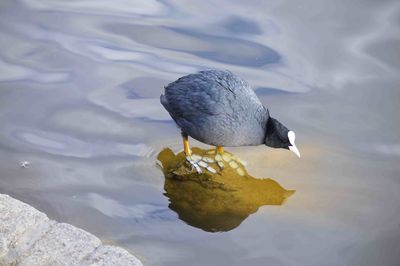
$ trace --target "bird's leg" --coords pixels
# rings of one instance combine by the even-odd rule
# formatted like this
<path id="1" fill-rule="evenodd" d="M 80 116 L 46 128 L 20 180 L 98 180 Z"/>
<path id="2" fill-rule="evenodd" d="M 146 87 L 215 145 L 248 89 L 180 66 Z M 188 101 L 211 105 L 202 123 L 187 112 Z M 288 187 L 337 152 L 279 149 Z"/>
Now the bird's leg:
<path id="1" fill-rule="evenodd" d="M 215 156 L 215 160 L 220 169 L 223 170 L 226 165 L 231 168 L 235 169 L 240 176 L 244 176 L 246 174 L 244 166 L 246 163 L 239 159 L 234 155 L 228 152 L 225 152 L 222 146 L 216 146 Z"/>
<path id="2" fill-rule="evenodd" d="M 193 154 L 191 152 L 188 140 L 188 135 L 184 132 L 182 131 L 183 142 L 184 148 L 184 152 L 186 156 L 186 159 L 191 165 L 199 174 L 202 173 L 202 168 L 214 174 L 216 173 L 216 170 L 207 163 L 214 162 L 212 159 L 210 162 L 210 158 L 199 156 L 201 155 Z"/>
<path id="3" fill-rule="evenodd" d="M 216 151 L 215 160 L 217 163 L 217 164 L 222 171 L 224 168 L 224 164 L 222 158 L 223 152 L 224 154 L 224 150 L 223 146 L 216 146 Z"/>
<path id="4" fill-rule="evenodd" d="M 188 139 L 188 135 L 186 133 L 182 132 L 183 141 L 184 151 L 186 156 L 191 156 L 191 152 Z"/>
<path id="5" fill-rule="evenodd" d="M 183 140 L 184 152 L 186 156 L 186 160 L 195 168 L 198 173 L 200 173 L 202 172 L 201 168 L 197 162 L 198 160 L 198 156 L 194 155 L 192 157 L 192 153 L 190 149 L 188 138 L 188 134 L 182 131 L 181 133 L 182 135 Z"/>
<path id="6" fill-rule="evenodd" d="M 216 146 L 216 150 L 217 154 L 223 155 L 222 154 L 224 153 L 224 149 L 223 146 Z"/>

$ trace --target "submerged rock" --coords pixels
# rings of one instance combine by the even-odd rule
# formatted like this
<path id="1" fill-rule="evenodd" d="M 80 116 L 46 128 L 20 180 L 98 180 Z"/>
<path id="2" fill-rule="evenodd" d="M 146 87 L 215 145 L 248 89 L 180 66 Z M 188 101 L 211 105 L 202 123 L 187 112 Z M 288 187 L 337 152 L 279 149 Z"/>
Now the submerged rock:
<path id="1" fill-rule="evenodd" d="M 296 191 L 292 190 L 286 190 L 275 181 L 269 178 L 265 179 L 254 178 L 248 174 L 244 166 L 239 160 L 235 161 L 234 168 L 227 164 L 222 170 L 217 164 L 219 158 L 216 158 L 217 162 L 209 163 L 212 168 L 215 169 L 215 173 L 208 171 L 203 171 L 199 173 L 186 158 L 183 152 L 175 154 L 168 148 L 160 152 L 158 156 L 159 162 L 165 176 L 165 185 L 164 183 L 165 194 L 170 200 L 169 208 L 173 210 L 178 214 L 180 219 L 193 226 L 209 232 L 226 231 L 232 230 L 251 214 L 257 211 L 260 206 L 269 205 L 281 205 L 291 195 Z M 214 156 L 211 150 L 204 150 L 197 148 L 193 148 L 193 153 L 198 156 Z M 227 157 L 233 160 L 234 158 L 229 152 Z"/>

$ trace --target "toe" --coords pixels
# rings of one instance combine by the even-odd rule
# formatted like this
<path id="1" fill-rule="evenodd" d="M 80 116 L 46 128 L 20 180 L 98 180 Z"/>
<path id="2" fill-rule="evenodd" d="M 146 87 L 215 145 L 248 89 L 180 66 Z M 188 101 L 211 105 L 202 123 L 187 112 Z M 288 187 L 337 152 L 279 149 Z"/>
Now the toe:
<path id="1" fill-rule="evenodd" d="M 234 161 L 230 161 L 229 164 L 230 167 L 234 169 L 238 168 L 240 166 Z"/>
<path id="2" fill-rule="evenodd" d="M 199 161 L 198 164 L 200 167 L 207 168 L 208 164 L 207 163 L 203 161 Z"/>
<path id="3" fill-rule="evenodd" d="M 216 171 L 213 167 L 209 166 L 206 168 L 209 172 L 210 172 L 214 174 L 216 173 Z"/>

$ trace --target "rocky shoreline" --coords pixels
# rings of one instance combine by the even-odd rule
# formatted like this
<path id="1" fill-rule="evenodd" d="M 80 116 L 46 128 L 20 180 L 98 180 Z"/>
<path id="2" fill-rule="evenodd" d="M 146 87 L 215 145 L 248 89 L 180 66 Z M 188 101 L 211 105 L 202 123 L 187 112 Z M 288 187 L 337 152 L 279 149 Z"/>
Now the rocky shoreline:
<path id="1" fill-rule="evenodd" d="M 98 266 L 115 265 L 123 265 L 142 266 L 142 263 L 134 256 L 127 251 L 119 247 L 107 245 L 103 245 L 100 239 L 90 233 L 66 223 L 59 223 L 48 218 L 45 214 L 26 204 L 7 195 L 0 194 L 0 266 L 11 265 L 29 266 L 36 265 L 94 265 Z"/>

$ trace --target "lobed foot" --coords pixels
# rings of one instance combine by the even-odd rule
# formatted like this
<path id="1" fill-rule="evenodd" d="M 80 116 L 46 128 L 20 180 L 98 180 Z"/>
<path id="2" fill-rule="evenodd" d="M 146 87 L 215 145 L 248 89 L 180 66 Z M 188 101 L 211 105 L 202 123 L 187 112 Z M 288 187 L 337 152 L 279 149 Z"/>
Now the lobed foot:
<path id="1" fill-rule="evenodd" d="M 215 161 L 222 171 L 226 165 L 234 169 L 236 169 L 237 172 L 240 176 L 244 176 L 245 175 L 245 171 L 240 167 L 240 164 L 245 165 L 247 164 L 238 158 L 234 156 L 234 155 L 227 152 L 223 152 L 225 153 L 215 155 Z"/>
<path id="2" fill-rule="evenodd" d="M 215 163 L 222 171 L 226 167 L 230 167 L 235 170 L 241 176 L 245 176 L 245 170 L 239 165 L 244 165 L 246 163 L 237 158 L 232 154 L 225 152 L 221 154 L 217 153 L 213 150 L 209 150 L 204 156 L 200 156 L 196 154 L 193 154 L 189 156 L 186 156 L 186 159 L 198 173 L 202 173 L 205 170 L 210 172 L 214 174 L 218 172 L 209 164 Z"/>
<path id="3" fill-rule="evenodd" d="M 207 157 L 202 157 L 198 155 L 194 154 L 190 155 L 192 156 L 186 156 L 186 159 L 198 173 L 202 173 L 202 169 L 205 169 L 210 172 L 214 174 L 217 172 L 213 167 L 212 167 L 207 163 L 212 163 L 214 162 L 211 158 Z"/>

